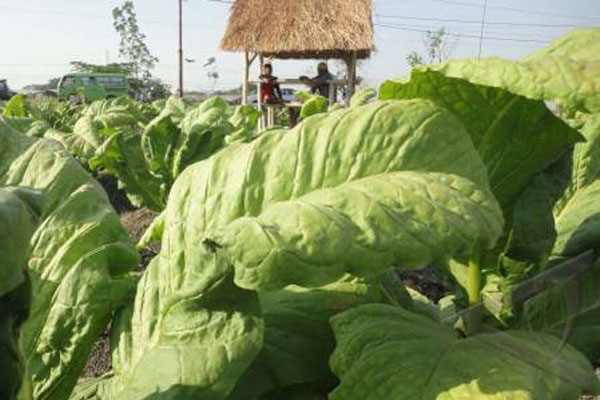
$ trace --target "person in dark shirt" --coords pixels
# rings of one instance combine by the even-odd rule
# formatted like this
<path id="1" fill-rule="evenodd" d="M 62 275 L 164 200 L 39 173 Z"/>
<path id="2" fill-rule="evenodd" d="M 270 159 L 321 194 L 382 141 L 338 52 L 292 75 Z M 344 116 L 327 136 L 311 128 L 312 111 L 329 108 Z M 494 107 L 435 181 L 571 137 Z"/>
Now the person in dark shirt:
<path id="1" fill-rule="evenodd" d="M 329 82 L 334 79 L 333 75 L 328 71 L 328 65 L 324 62 L 318 63 L 318 75 L 310 79 L 306 77 L 302 77 L 300 78 L 306 85 L 310 86 L 310 90 L 312 94 L 317 94 L 329 99 L 329 91 L 330 87 Z"/>
<path id="2" fill-rule="evenodd" d="M 278 78 L 272 75 L 273 69 L 271 63 L 267 63 L 263 65 L 262 73 L 259 77 L 261 82 L 260 89 L 260 98 L 262 103 L 269 104 L 283 104 L 283 98 L 281 90 L 278 81 L 277 83 Z"/>

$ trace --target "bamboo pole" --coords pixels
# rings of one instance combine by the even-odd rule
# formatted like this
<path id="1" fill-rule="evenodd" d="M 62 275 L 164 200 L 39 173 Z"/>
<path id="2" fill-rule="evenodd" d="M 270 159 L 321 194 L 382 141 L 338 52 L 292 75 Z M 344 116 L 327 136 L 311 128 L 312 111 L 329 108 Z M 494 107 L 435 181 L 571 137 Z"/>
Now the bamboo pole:
<path id="1" fill-rule="evenodd" d="M 355 92 L 356 86 L 356 78 L 357 56 L 357 52 L 353 51 L 350 56 L 347 62 L 348 68 L 348 80 L 346 98 L 346 105 L 349 105 L 351 99 Z"/>
<path id="2" fill-rule="evenodd" d="M 243 55 L 243 74 L 242 95 L 241 104 L 243 105 L 247 105 L 248 101 L 248 93 L 249 71 L 249 67 L 250 65 L 249 60 L 249 56 L 248 52 L 244 52 Z"/>

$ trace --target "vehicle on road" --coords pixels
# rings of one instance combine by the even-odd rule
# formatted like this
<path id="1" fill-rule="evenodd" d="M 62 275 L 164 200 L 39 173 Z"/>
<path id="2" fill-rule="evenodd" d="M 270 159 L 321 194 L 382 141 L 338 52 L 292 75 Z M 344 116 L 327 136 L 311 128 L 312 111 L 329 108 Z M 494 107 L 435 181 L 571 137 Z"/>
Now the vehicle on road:
<path id="1" fill-rule="evenodd" d="M 0 79 L 0 100 L 9 100 L 15 93 L 8 87 L 7 80 L 5 79 Z"/>
<path id="2" fill-rule="evenodd" d="M 129 93 L 129 85 L 127 77 L 123 74 L 105 73 L 71 73 L 65 75 L 60 79 L 57 90 L 58 98 L 62 100 L 68 100 L 75 103 L 83 101 L 90 101 L 114 98 L 122 96 L 127 96 Z"/>
<path id="3" fill-rule="evenodd" d="M 299 100 L 295 94 L 295 90 L 291 88 L 281 88 L 282 95 L 284 103 L 298 102 Z M 248 104 L 255 105 L 258 103 L 258 98 L 256 94 L 253 94 L 248 96 Z"/>

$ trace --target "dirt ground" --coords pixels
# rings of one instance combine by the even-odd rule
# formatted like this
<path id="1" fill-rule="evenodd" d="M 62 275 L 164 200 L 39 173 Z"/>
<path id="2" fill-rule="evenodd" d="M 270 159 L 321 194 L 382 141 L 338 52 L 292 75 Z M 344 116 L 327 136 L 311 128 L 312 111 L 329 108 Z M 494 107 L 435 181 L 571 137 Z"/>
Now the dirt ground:
<path id="1" fill-rule="evenodd" d="M 124 192 L 118 189 L 117 182 L 112 177 L 106 176 L 99 176 L 98 180 L 105 189 L 109 197 L 111 203 L 117 212 L 124 227 L 134 243 L 138 242 L 146 230 L 158 214 L 146 208 L 136 209 L 131 205 Z M 109 335 L 109 326 L 96 343 L 90 355 L 82 377 L 98 377 L 109 371 L 112 367 L 110 352 Z M 149 249 L 140 252 L 141 258 L 139 266 L 139 270 L 144 270 L 152 259 L 156 256 L 160 250 L 160 244 L 155 244 Z"/>

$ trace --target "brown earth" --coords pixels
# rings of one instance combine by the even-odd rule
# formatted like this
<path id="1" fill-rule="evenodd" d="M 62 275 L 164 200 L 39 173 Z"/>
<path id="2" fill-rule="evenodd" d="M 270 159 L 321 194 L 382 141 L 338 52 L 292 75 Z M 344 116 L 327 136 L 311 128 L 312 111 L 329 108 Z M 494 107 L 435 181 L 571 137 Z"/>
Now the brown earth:
<path id="1" fill-rule="evenodd" d="M 104 188 L 113 207 L 119 215 L 122 224 L 128 233 L 134 243 L 138 242 L 152 222 L 158 214 L 146 208 L 136 209 L 127 198 L 125 192 L 118 188 L 118 184 L 116 179 L 109 175 L 100 173 L 96 178 Z M 108 326 L 96 343 L 90 354 L 82 376 L 88 378 L 100 376 L 111 370 L 112 366 L 110 351 L 109 336 L 110 326 Z M 160 250 L 160 244 L 154 244 L 148 249 L 140 251 L 140 260 L 139 269 L 144 270 L 152 259 L 156 256 Z"/>

